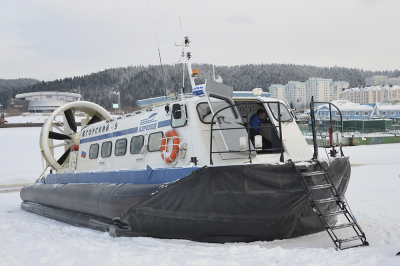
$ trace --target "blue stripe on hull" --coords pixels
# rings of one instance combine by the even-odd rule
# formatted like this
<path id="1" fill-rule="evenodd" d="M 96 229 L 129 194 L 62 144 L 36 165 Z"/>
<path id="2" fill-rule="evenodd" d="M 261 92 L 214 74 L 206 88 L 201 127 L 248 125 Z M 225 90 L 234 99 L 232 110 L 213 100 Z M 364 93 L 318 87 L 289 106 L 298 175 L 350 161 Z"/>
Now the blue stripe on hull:
<path id="1" fill-rule="evenodd" d="M 118 183 L 141 184 L 152 184 L 173 182 L 190 174 L 201 167 L 181 168 L 171 168 L 153 169 L 148 166 L 146 170 L 123 170 L 115 171 L 93 172 L 64 173 L 56 174 L 49 174 L 44 181 L 45 184 L 75 183 Z"/>

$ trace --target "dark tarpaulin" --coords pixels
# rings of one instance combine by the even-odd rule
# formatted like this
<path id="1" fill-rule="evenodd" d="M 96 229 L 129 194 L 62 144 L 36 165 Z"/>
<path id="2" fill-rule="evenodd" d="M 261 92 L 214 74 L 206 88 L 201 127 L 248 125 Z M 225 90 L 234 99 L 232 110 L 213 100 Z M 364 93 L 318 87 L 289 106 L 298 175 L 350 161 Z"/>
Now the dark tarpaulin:
<path id="1" fill-rule="evenodd" d="M 305 193 L 290 162 L 284 164 L 255 164 L 209 167 L 204 167 L 181 179 L 166 186 L 162 184 L 148 184 L 144 185 L 130 184 L 87 184 L 33 185 L 25 187 L 21 192 L 21 198 L 26 202 L 23 209 L 66 222 L 71 222 L 71 213 L 59 214 L 64 210 L 80 213 L 100 219 L 102 225 L 116 217 L 122 222 L 116 226 L 110 226 L 114 235 L 121 236 L 148 236 L 162 238 L 177 238 L 219 243 L 230 242 L 282 239 L 304 235 L 325 230 L 307 201 Z M 350 173 L 350 164 L 347 157 L 332 159 L 332 164 L 328 171 L 340 195 L 344 193 L 348 185 Z M 319 206 L 322 212 L 332 211 L 338 209 L 334 202 Z M 332 196 L 327 188 L 316 191 L 318 198 L 328 198 Z M 322 184 L 324 176 L 315 176 L 311 178 L 310 185 Z M 28 202 L 59 208 L 60 210 L 40 209 L 34 204 L 29 205 Z M 97 229 L 92 220 L 91 224 L 83 222 L 73 224 Z M 330 222 L 335 224 L 335 217 L 330 217 Z M 321 164 L 327 169 L 327 162 Z M 309 171 L 316 170 L 310 167 Z"/>

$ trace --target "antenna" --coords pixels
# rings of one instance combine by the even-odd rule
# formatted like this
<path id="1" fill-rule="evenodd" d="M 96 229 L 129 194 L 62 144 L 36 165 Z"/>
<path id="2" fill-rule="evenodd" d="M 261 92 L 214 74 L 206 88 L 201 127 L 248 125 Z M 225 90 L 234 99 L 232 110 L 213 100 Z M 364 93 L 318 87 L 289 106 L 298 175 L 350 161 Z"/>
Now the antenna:
<path id="1" fill-rule="evenodd" d="M 162 82 L 164 83 L 165 89 L 165 96 L 167 99 L 167 87 L 164 78 L 164 74 L 162 62 L 158 39 L 155 27 L 154 22 L 151 11 L 150 6 L 148 0 L 147 1 L 147 3 L 151 18 L 155 35 L 157 44 L 159 57 L 161 69 L 161 74 Z"/>
<path id="2" fill-rule="evenodd" d="M 215 66 L 214 62 L 214 58 L 213 60 L 213 81 L 215 81 L 215 70 L 214 66 Z"/>

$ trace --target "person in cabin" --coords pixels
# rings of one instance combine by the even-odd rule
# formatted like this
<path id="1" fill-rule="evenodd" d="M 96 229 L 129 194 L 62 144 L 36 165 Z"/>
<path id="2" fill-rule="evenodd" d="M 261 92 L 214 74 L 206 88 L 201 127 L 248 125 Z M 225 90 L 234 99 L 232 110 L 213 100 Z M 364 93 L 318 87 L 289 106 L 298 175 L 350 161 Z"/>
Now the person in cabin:
<path id="1" fill-rule="evenodd" d="M 271 124 L 267 121 L 266 116 L 266 111 L 261 109 L 259 109 L 256 113 L 251 116 L 249 124 L 251 128 L 250 129 L 250 138 L 254 146 L 254 139 L 256 135 L 260 135 L 264 138 L 262 138 L 263 145 L 263 149 L 267 149 L 272 147 L 271 138 L 271 128 L 269 127 L 264 127 L 261 125 L 267 126 L 271 126 Z"/>

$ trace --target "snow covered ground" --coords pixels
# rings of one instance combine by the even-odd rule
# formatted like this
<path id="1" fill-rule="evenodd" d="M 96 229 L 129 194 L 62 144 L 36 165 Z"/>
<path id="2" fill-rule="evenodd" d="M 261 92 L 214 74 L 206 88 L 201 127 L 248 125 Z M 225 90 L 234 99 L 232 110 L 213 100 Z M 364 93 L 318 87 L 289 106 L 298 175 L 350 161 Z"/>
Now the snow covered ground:
<path id="1" fill-rule="evenodd" d="M 385 144 L 370 146 L 344 147 L 344 154 L 350 156 L 353 165 L 351 179 L 347 193 L 347 199 L 354 214 L 367 236 L 370 246 L 340 251 L 336 251 L 327 233 L 323 232 L 293 239 L 268 242 L 217 244 L 200 243 L 183 240 L 165 240 L 141 237 L 137 238 L 111 238 L 108 234 L 88 229 L 76 227 L 20 210 L 19 192 L 0 193 L 0 265 L 114 265 L 118 264 L 143 265 L 324 265 L 400 265 L 400 256 L 394 256 L 400 249 L 400 144 Z M 0 130 L 1 147 L 0 156 L 1 163 L 0 186 L 21 183 L 33 183 L 43 170 L 38 144 L 40 128 L 6 128 Z M 321 156 L 326 151 L 320 149 Z"/>
<path id="2" fill-rule="evenodd" d="M 51 115 L 49 114 L 42 114 L 36 113 L 38 114 L 32 113 L 27 113 L 25 114 L 20 116 L 16 116 L 6 117 L 5 120 L 9 123 L 44 123 L 46 119 Z M 82 118 L 86 118 L 86 116 L 75 116 L 76 122 L 80 122 Z M 63 117 L 62 116 L 58 116 L 57 119 L 59 121 L 63 121 Z"/>

